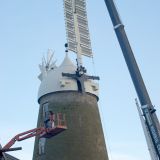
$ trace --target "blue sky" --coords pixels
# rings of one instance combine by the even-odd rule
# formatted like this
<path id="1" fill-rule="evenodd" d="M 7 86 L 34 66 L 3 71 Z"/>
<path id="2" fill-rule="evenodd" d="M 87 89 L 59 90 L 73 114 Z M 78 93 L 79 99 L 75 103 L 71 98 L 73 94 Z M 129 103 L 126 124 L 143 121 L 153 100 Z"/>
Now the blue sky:
<path id="1" fill-rule="evenodd" d="M 3 145 L 16 134 L 27 130 L 36 127 L 38 112 L 37 93 L 40 82 L 37 78 L 39 73 L 38 65 L 41 61 L 42 56 L 46 53 L 49 47 L 54 50 L 58 66 L 64 58 L 64 45 L 66 38 L 63 9 L 63 4 L 62 0 L 13 0 L 0 0 L 0 18 L 1 22 L 0 29 L 0 51 L 1 59 L 0 68 L 1 74 L 0 83 L 1 93 L 0 91 L 1 103 L 0 130 L 0 141 Z M 137 97 L 116 37 L 104 1 L 87 0 L 88 19 L 93 51 L 94 51 L 94 66 L 91 60 L 84 58 L 84 63 L 89 73 L 99 75 L 101 79 L 99 83 L 100 85 L 100 96 L 99 107 L 107 146 L 110 157 L 110 160 L 148 160 L 150 159 L 134 100 Z M 160 75 L 160 62 L 160 33 L 159 29 L 160 23 L 160 0 L 151 1 L 139 0 L 130 1 L 126 0 L 115 0 L 130 42 L 141 71 L 149 93 L 153 103 L 156 106 L 158 118 L 160 115 Z M 24 150 L 12 154 L 24 160 L 28 160 L 32 158 L 34 138 L 22 142 L 16 143 L 15 146 L 22 146 Z"/>

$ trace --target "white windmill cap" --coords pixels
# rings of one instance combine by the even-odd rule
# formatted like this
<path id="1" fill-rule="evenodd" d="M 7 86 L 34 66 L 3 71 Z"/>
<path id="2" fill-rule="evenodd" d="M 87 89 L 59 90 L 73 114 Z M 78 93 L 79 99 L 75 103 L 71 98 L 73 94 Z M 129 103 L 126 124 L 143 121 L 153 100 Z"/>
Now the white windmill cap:
<path id="1" fill-rule="evenodd" d="M 66 73 L 75 74 L 75 72 L 77 68 L 71 61 L 68 56 L 68 54 L 67 53 L 62 63 L 59 67 L 51 68 L 51 69 L 46 71 L 44 76 L 41 76 L 44 78 L 41 78 L 41 82 L 38 93 L 38 99 L 39 99 L 43 96 L 47 94 L 62 91 L 77 91 L 78 89 L 77 85 L 77 81 L 75 79 L 64 76 L 62 76 L 62 73 Z M 95 83 L 91 80 L 86 80 L 84 83 L 85 87 L 85 91 L 95 95 L 98 97 L 98 87 L 97 83 Z"/>

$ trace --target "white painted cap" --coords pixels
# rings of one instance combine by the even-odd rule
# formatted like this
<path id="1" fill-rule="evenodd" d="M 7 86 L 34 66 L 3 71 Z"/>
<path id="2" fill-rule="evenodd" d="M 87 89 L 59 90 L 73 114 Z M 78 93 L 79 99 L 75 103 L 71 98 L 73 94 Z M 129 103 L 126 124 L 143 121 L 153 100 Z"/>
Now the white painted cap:
<path id="1" fill-rule="evenodd" d="M 45 71 L 45 75 L 44 72 L 42 78 L 41 77 L 41 82 L 38 93 L 38 99 L 43 96 L 49 93 L 51 93 L 59 91 L 77 91 L 78 89 L 77 85 L 77 81 L 74 79 L 64 76 L 62 76 L 62 73 L 70 73 L 75 74 L 76 68 L 76 66 L 72 63 L 67 54 L 66 55 L 62 63 L 59 67 L 51 68 L 50 69 Z M 86 80 L 84 83 L 85 87 L 85 91 L 95 95 L 98 97 L 98 93 L 99 89 L 98 84 L 96 83 L 92 80 Z"/>

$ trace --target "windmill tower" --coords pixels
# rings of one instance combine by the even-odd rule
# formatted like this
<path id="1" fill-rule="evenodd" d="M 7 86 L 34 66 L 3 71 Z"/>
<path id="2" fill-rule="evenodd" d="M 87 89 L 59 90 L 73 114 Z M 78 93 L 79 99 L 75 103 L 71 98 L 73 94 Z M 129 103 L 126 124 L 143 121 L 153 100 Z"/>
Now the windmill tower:
<path id="1" fill-rule="evenodd" d="M 47 59 L 43 59 L 42 63 L 40 66 L 41 73 L 39 77 L 41 81 L 38 94 L 38 101 L 40 105 L 39 111 L 38 124 L 37 122 L 38 127 L 42 125 L 45 119 L 46 114 L 50 111 L 57 113 L 64 113 L 66 117 L 67 125 L 67 130 L 51 139 L 42 139 L 36 138 L 35 143 L 33 156 L 33 160 L 108 160 L 108 158 L 101 122 L 99 112 L 97 101 L 98 101 L 98 94 L 99 90 L 98 85 L 94 80 L 98 80 L 99 77 L 87 75 L 86 70 L 82 62 L 82 55 L 85 56 L 92 57 L 92 52 L 90 38 L 89 34 L 85 0 L 64 0 L 64 4 L 65 20 L 67 36 L 66 55 L 61 65 L 57 67 L 52 59 L 53 55 L 50 50 L 48 53 Z M 77 66 L 74 65 L 69 58 L 68 52 L 76 53 L 77 57 Z"/>

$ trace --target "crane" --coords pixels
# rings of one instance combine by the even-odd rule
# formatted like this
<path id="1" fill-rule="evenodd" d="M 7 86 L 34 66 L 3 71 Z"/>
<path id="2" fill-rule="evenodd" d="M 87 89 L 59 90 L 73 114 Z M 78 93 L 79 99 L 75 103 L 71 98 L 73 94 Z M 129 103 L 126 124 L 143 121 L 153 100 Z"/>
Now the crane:
<path id="1" fill-rule="evenodd" d="M 143 119 L 141 119 L 142 126 L 146 126 L 143 129 L 145 133 L 147 142 L 152 160 L 159 160 L 160 158 L 160 128 L 159 121 L 156 114 L 156 111 L 152 103 L 148 93 L 142 77 L 137 63 L 135 58 L 131 47 L 127 36 L 124 27 L 124 25 L 121 20 L 114 2 L 114 0 L 104 0 L 110 16 L 115 32 L 121 48 L 124 57 L 134 85 L 136 91 L 140 102 L 141 106 L 138 105 L 136 100 L 137 107 L 140 107 L 140 112 L 138 109 L 140 116 L 143 115 Z"/>
<path id="2" fill-rule="evenodd" d="M 51 138 L 62 132 L 67 129 L 65 117 L 65 115 L 61 113 L 57 113 L 55 117 L 56 117 L 55 120 L 56 124 L 53 128 L 51 127 L 46 127 L 46 124 L 45 127 L 41 127 L 32 129 L 18 134 L 11 139 L 5 146 L 0 149 L 0 160 L 1 160 L 3 156 L 4 159 L 4 153 L 6 152 L 19 150 L 23 149 L 21 147 L 11 148 L 15 143 L 17 141 L 22 141 L 36 136 L 40 136 L 40 138 Z"/>

